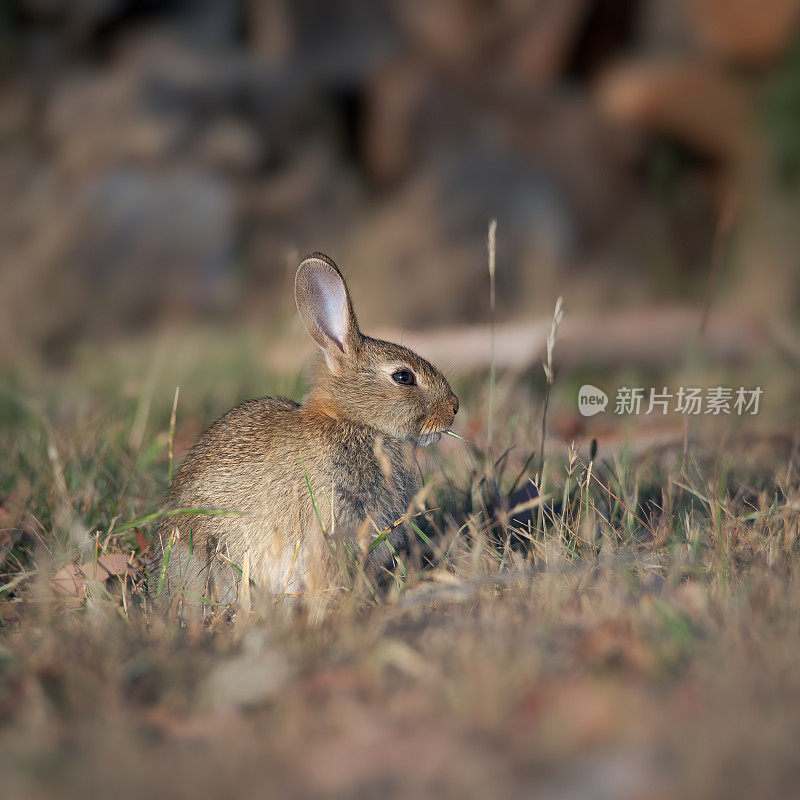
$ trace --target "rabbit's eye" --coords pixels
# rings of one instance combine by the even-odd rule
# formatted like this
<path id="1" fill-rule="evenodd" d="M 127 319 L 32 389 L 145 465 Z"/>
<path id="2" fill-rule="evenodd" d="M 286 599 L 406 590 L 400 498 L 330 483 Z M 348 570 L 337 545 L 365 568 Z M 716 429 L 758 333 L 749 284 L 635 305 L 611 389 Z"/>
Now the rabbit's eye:
<path id="1" fill-rule="evenodd" d="M 398 384 L 406 386 L 412 386 L 416 384 L 414 373 L 408 370 L 398 370 L 391 375 L 392 379 Z"/>

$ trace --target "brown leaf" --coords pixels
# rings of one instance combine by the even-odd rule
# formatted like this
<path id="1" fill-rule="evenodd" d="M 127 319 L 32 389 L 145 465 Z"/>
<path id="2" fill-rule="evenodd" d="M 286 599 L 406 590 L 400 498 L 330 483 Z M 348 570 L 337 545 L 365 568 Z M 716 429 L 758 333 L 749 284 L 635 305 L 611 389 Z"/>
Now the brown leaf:
<path id="1" fill-rule="evenodd" d="M 69 597 L 83 597 L 84 593 L 84 576 L 76 565 L 70 564 L 59 570 L 53 578 L 51 582 L 59 591 Z"/>
<path id="2" fill-rule="evenodd" d="M 129 568 L 127 557 L 124 553 L 114 553 L 99 556 L 96 563 L 92 561 L 88 561 L 79 566 L 72 564 L 66 566 L 59 570 L 53 578 L 52 583 L 59 591 L 69 597 L 78 598 L 83 598 L 86 578 L 101 581 L 105 581 L 115 576 L 128 574 Z"/>
<path id="3" fill-rule="evenodd" d="M 127 555 L 123 553 L 104 554 L 98 558 L 98 579 L 99 577 L 99 568 L 101 567 L 108 573 L 107 577 L 127 574 L 129 567 Z M 87 570 L 87 564 L 84 564 L 84 570 Z M 92 567 L 92 562 L 89 562 L 88 566 Z"/>
<path id="4" fill-rule="evenodd" d="M 149 543 L 139 527 L 134 528 L 136 539 L 136 547 L 137 551 L 141 554 L 146 554 L 149 550 Z"/>

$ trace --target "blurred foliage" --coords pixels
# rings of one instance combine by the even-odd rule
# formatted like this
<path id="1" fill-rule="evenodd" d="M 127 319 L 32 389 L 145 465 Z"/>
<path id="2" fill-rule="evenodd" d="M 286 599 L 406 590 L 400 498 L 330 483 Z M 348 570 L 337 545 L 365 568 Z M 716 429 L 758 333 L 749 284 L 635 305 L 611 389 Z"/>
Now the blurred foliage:
<path id="1" fill-rule="evenodd" d="M 768 82 L 764 108 L 764 123 L 771 143 L 775 150 L 775 163 L 777 176 L 781 185 L 787 188 L 796 188 L 800 179 L 800 39 L 781 61 L 774 74 Z"/>

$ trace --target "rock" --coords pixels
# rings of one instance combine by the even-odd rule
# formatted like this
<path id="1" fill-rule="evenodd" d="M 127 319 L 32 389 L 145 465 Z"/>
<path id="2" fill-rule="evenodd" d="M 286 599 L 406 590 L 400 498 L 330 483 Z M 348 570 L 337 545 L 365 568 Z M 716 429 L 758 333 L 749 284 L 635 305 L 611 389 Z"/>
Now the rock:
<path id="1" fill-rule="evenodd" d="M 77 71 L 64 76 L 45 109 L 41 132 L 50 152 L 49 164 L 63 181 L 86 181 L 123 162 L 142 164 L 166 156 L 175 139 L 176 131 L 174 124 L 167 118 L 159 118 L 145 107 L 142 77 L 136 64 L 123 61 L 100 74 Z"/>
<path id="2" fill-rule="evenodd" d="M 199 309 L 215 305 L 230 274 L 233 261 L 232 200 L 230 192 L 223 182 L 203 172 L 186 169 L 160 173 L 120 168 L 110 172 L 86 191 L 82 199 L 82 215 L 66 254 L 68 261 L 91 285 L 95 298 L 101 291 L 123 308 L 129 318 L 149 316 L 154 298 L 153 287 L 159 287 L 156 295 L 177 298 L 183 307 Z"/>
<path id="3" fill-rule="evenodd" d="M 213 170 L 228 174 L 246 176 L 252 174 L 264 160 L 264 144 L 259 138 L 252 127 L 240 120 L 229 117 L 224 117 L 212 123 L 202 136 L 194 151 L 200 162 Z"/>
<path id="4" fill-rule="evenodd" d="M 165 173 L 118 167 L 75 187 L 60 185 L 42 176 L 21 187 L 15 211 L 2 222 L 12 236 L 6 254 L 10 268 L 0 273 L 0 288 L 6 312 L 0 319 L 1 329 L 20 344 L 37 347 L 58 356 L 80 336 L 105 333 L 177 312 L 204 313 L 223 310 L 232 297 L 233 239 L 233 203 L 230 189 L 214 176 L 186 168 Z"/>

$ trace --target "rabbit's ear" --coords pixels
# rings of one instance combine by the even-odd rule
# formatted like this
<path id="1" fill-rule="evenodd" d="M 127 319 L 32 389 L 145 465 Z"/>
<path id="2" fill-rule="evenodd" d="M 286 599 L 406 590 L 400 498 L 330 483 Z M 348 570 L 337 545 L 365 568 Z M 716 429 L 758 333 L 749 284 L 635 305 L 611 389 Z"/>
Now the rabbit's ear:
<path id="1" fill-rule="evenodd" d="M 338 269 L 333 262 L 321 253 L 314 253 L 301 263 L 296 274 L 295 291 L 297 308 L 308 332 L 329 359 L 342 354 L 349 354 L 359 346 L 361 336 L 347 287 Z"/>

